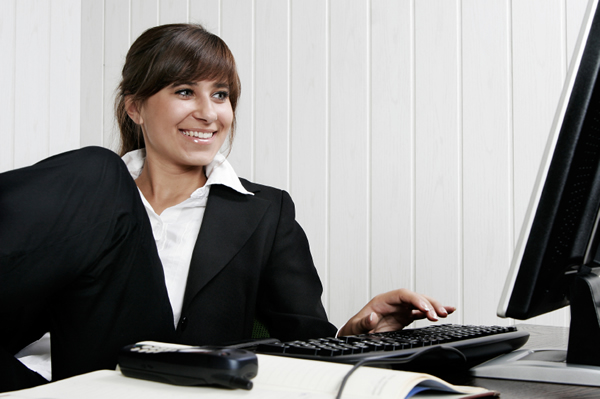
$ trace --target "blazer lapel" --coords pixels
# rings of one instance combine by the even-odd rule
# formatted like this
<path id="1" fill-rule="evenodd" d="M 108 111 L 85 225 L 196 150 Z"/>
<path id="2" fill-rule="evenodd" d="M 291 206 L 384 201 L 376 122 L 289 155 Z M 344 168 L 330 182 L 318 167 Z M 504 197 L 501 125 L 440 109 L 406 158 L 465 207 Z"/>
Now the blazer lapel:
<path id="1" fill-rule="evenodd" d="M 184 296 L 183 309 L 185 311 L 193 299 L 204 286 L 219 273 L 236 254 L 245 243 L 257 227 L 269 205 L 268 201 L 262 199 L 255 196 L 241 194 L 229 188 L 219 185 L 213 185 L 211 189 L 199 235 L 194 248 Z M 246 188 L 252 192 L 251 188 Z"/>

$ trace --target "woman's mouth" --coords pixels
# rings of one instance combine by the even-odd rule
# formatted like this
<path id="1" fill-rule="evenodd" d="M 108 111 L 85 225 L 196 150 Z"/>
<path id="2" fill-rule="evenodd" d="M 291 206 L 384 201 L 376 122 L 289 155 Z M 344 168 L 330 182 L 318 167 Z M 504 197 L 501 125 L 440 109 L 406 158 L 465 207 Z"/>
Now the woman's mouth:
<path id="1" fill-rule="evenodd" d="M 195 138 L 205 139 L 209 139 L 216 133 L 214 132 L 205 132 L 186 130 L 180 130 L 181 133 L 187 136 Z"/>

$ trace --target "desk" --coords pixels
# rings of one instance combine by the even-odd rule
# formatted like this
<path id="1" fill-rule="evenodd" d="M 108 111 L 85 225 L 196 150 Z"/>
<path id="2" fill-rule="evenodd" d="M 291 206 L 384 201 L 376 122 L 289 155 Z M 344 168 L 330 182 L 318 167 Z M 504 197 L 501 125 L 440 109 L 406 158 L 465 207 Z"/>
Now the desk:
<path id="1" fill-rule="evenodd" d="M 501 393 L 501 399 L 523 399 L 527 398 L 534 399 L 562 399 L 566 398 L 589 399 L 596 399 L 600 398 L 600 388 L 580 386 L 506 380 L 483 378 L 476 378 L 462 375 L 464 376 L 459 376 L 443 377 L 449 382 L 456 384 L 478 386 L 497 391 Z M 562 327 L 537 326 L 531 325 L 518 325 L 518 329 L 530 332 L 530 337 L 523 349 L 536 349 L 549 348 L 560 349 L 567 348 L 568 338 L 568 328 Z"/>

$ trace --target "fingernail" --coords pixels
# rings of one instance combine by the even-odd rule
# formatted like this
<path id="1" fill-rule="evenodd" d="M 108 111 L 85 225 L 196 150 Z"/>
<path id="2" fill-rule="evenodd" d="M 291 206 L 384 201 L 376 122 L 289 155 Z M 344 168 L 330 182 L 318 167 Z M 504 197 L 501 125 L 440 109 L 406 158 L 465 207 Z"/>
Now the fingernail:
<path id="1" fill-rule="evenodd" d="M 372 322 L 374 318 L 375 313 L 373 311 L 369 316 L 369 322 Z"/>

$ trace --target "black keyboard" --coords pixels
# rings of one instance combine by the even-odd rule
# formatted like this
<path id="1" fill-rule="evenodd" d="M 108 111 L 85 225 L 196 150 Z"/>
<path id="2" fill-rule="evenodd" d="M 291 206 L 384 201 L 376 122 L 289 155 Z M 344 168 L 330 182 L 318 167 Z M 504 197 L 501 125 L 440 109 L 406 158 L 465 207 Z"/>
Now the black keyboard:
<path id="1" fill-rule="evenodd" d="M 416 367 L 396 367 L 403 369 L 415 369 L 429 373 L 434 365 L 447 367 L 448 364 L 461 364 L 469 368 L 502 354 L 510 352 L 524 345 L 530 334 L 519 330 L 513 326 L 482 326 L 443 324 L 390 332 L 312 339 L 301 341 L 263 343 L 256 346 L 255 351 L 259 353 L 345 363 L 356 363 L 364 359 L 382 357 L 402 364 L 402 359 L 407 359 L 406 363 L 416 365 Z"/>

